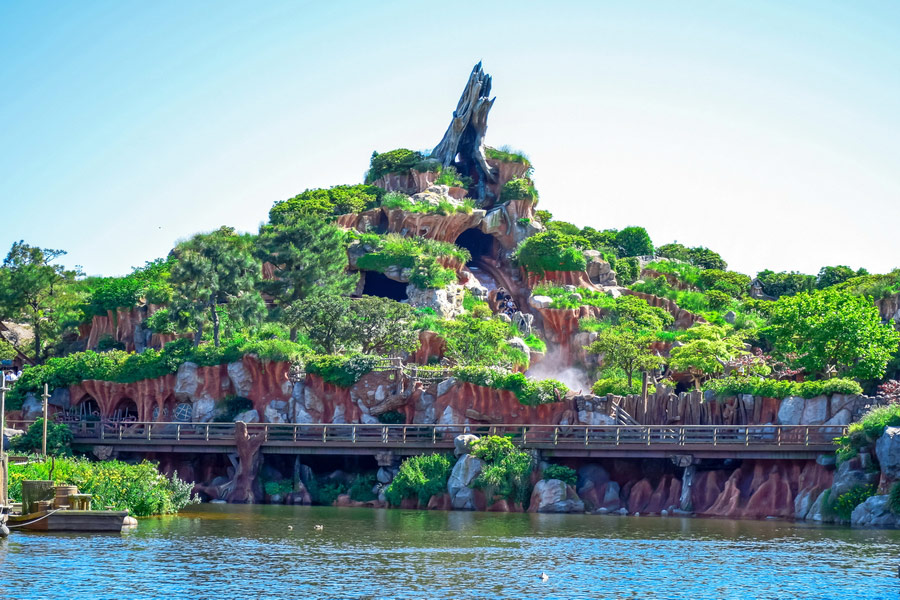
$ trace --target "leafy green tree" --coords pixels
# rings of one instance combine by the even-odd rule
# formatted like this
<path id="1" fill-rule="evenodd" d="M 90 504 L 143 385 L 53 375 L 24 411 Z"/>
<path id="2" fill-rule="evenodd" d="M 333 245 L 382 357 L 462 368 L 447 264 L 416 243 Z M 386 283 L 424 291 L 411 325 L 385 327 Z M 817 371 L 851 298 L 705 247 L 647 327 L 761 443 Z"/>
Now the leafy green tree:
<path id="1" fill-rule="evenodd" d="M 843 282 L 859 275 L 849 267 L 844 265 L 838 266 L 825 266 L 820 269 L 816 279 L 816 289 L 823 289 Z"/>
<path id="2" fill-rule="evenodd" d="M 269 213 L 270 223 L 275 225 L 287 222 L 300 215 L 310 215 L 325 219 L 330 219 L 337 215 L 360 212 L 376 207 L 385 193 L 383 189 L 372 185 L 359 184 L 350 186 L 346 185 L 339 185 L 331 188 L 306 190 L 294 197 L 287 200 L 276 202 Z"/>
<path id="3" fill-rule="evenodd" d="M 890 325 L 881 322 L 878 308 L 866 298 L 830 288 L 781 298 L 775 304 L 767 334 L 773 338 L 776 352 L 793 367 L 802 367 L 810 374 L 828 377 L 835 375 L 863 378 L 877 378 L 883 375 L 887 364 L 898 349 L 900 334 Z"/>
<path id="4" fill-rule="evenodd" d="M 650 306 L 647 302 L 636 296 L 627 295 L 616 298 L 612 318 L 613 324 L 626 325 L 638 330 L 655 332 L 660 331 L 673 324 L 674 319 L 670 313 L 662 308 Z"/>
<path id="5" fill-rule="evenodd" d="M 739 336 L 728 336 L 725 328 L 709 325 L 700 325 L 688 329 L 686 333 L 688 339 L 682 346 L 672 348 L 670 352 L 669 366 L 672 370 L 689 373 L 694 381 L 695 387 L 699 389 L 702 382 L 710 377 L 724 372 L 730 362 L 740 356 L 745 354 L 743 339 Z"/>
<path id="6" fill-rule="evenodd" d="M 608 230 L 599 231 L 591 227 L 584 227 L 581 231 L 579 235 L 587 241 L 589 248 L 602 251 L 608 251 L 612 253 L 616 252 L 617 245 L 616 238 L 617 231 L 612 229 Z"/>
<path id="7" fill-rule="evenodd" d="M 445 322 L 446 355 L 458 365 L 469 365 L 473 366 L 486 365 L 495 365 L 499 358 L 498 348 L 508 339 L 510 331 L 509 324 L 497 319 L 483 320 L 464 315 L 456 319 Z"/>
<path id="8" fill-rule="evenodd" d="M 621 257 L 629 257 L 647 255 L 653 255 L 654 248 L 650 237 L 645 228 L 637 226 L 630 226 L 621 230 L 616 233 L 616 243 Z"/>
<path id="9" fill-rule="evenodd" d="M 718 269 L 723 271 L 727 269 L 727 264 L 719 254 L 707 248 L 701 246 L 689 248 L 676 242 L 661 246 L 656 249 L 656 256 L 669 258 L 683 261 L 704 269 Z"/>
<path id="10" fill-rule="evenodd" d="M 171 272 L 170 282 L 173 288 L 173 298 L 169 313 L 181 327 L 195 331 L 194 346 L 199 345 L 206 325 L 211 323 L 214 346 L 219 347 L 222 312 L 234 323 L 249 324 L 257 323 L 264 314 L 265 306 L 256 286 L 261 276 L 261 265 L 254 255 L 253 236 L 237 234 L 231 227 L 222 227 L 208 234 L 198 234 L 177 246 L 173 251 L 178 260 Z"/>
<path id="11" fill-rule="evenodd" d="M 565 235 L 574 236 L 580 235 L 581 231 L 577 226 L 571 223 L 563 221 L 552 221 L 547 226 L 548 231 L 557 231 Z"/>
<path id="12" fill-rule="evenodd" d="M 620 368 L 625 371 L 630 388 L 632 385 L 634 371 L 646 371 L 658 368 L 664 362 L 663 358 L 654 353 L 650 345 L 656 339 L 651 334 L 639 332 L 627 327 L 613 327 L 600 332 L 594 342 L 588 348 L 589 352 L 602 355 L 604 367 Z"/>
<path id="13" fill-rule="evenodd" d="M 803 274 L 798 272 L 782 272 L 776 273 L 770 270 L 763 270 L 757 274 L 756 278 L 762 286 L 764 293 L 777 299 L 783 296 L 790 296 L 805 291 L 809 291 L 815 288 L 816 282 L 816 276 Z"/>
<path id="14" fill-rule="evenodd" d="M 516 262 L 530 272 L 541 273 L 548 271 L 580 271 L 585 269 L 587 264 L 580 247 L 584 240 L 580 237 L 567 235 L 557 230 L 550 230 L 536 234 L 526 239 L 520 243 L 516 251 Z"/>
<path id="15" fill-rule="evenodd" d="M 536 220 L 546 227 L 552 220 L 553 216 L 550 211 L 544 210 L 535 210 L 535 216 Z"/>
<path id="16" fill-rule="evenodd" d="M 351 302 L 349 315 L 352 334 L 364 354 L 392 354 L 403 351 L 414 351 L 418 345 L 418 332 L 415 325 L 415 314 L 413 308 L 408 305 L 386 298 L 364 296 Z"/>
<path id="17" fill-rule="evenodd" d="M 20 241 L 13 244 L 0 269 L 0 320 L 29 324 L 32 335 L 31 342 L 34 362 L 42 363 L 49 345 L 61 332 L 64 326 L 65 304 L 71 299 L 70 288 L 78 272 L 51 263 L 66 253 L 61 250 L 43 249 Z M 24 355 L 24 342 L 6 337 L 7 341 L 11 343 Z"/>
<path id="18" fill-rule="evenodd" d="M 345 350 L 354 342 L 353 325 L 350 316 L 351 300 L 344 296 L 326 292 L 310 295 L 288 307 L 284 314 L 285 323 L 293 330 L 301 330 L 313 344 L 326 354 L 333 354 Z"/>
<path id="19" fill-rule="evenodd" d="M 262 226 L 257 240 L 258 258 L 274 266 L 272 279 L 261 281 L 260 288 L 274 299 L 277 319 L 283 315 L 286 308 L 310 295 L 314 291 L 331 294 L 345 294 L 352 291 L 356 278 L 346 272 L 348 262 L 346 251 L 345 234 L 341 229 L 311 214 L 296 214 L 291 216 L 285 216 L 279 223 Z M 291 326 L 290 341 L 297 341 L 297 326 Z"/>
<path id="20" fill-rule="evenodd" d="M 704 290 L 717 290 L 727 294 L 734 298 L 740 298 L 748 292 L 751 280 L 749 276 L 732 271 L 725 271 L 718 269 L 706 269 L 700 272 L 699 281 L 699 286 Z"/>

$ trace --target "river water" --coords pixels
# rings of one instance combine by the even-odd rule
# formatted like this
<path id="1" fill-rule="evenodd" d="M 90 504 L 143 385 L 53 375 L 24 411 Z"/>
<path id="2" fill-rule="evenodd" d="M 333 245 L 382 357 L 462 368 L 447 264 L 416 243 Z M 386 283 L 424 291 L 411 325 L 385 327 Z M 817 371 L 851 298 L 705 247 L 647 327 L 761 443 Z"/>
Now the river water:
<path id="1" fill-rule="evenodd" d="M 315 507 L 195 505 L 174 517 L 142 519 L 136 531 L 119 535 L 88 535 L 15 532 L 0 544 L 0 597 L 9 599 L 42 598 L 100 599 L 265 598 L 689 598 L 815 598 L 844 600 L 899 597 L 900 531 L 871 531 L 767 521 L 741 521 L 581 515 L 537 515 L 356 509 Z"/>

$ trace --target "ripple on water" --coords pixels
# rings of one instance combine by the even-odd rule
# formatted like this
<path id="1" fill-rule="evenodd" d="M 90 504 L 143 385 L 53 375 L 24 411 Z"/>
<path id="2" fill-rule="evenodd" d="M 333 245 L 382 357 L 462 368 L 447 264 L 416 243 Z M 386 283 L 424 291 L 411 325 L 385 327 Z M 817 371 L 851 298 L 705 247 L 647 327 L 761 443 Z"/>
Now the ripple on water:
<path id="1" fill-rule="evenodd" d="M 290 598 L 304 596 L 314 598 L 677 598 L 830 598 L 841 599 L 896 598 L 900 589 L 896 576 L 898 531 L 866 531 L 775 522 L 646 518 L 570 515 L 528 515 L 294 507 L 206 505 L 192 508 L 181 516 L 142 520 L 137 531 L 121 535 L 16 534 L 0 544 L 4 598 Z M 541 571 L 551 575 L 546 583 L 538 579 Z"/>

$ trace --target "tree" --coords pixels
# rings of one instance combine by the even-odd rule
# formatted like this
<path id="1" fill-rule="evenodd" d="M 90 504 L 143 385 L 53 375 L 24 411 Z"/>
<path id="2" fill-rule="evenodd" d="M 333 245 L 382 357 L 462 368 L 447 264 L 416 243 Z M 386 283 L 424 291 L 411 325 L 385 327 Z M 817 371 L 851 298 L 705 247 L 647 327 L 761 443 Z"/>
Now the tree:
<path id="1" fill-rule="evenodd" d="M 348 261 L 346 253 L 345 234 L 341 229 L 313 215 L 300 213 L 289 216 L 285 215 L 279 223 L 262 226 L 257 243 L 259 259 L 274 265 L 273 278 L 260 283 L 260 287 L 274 299 L 277 318 L 283 315 L 285 309 L 315 291 L 336 294 L 350 293 L 356 278 L 346 272 Z M 290 340 L 297 341 L 297 327 L 291 325 Z"/>
<path id="2" fill-rule="evenodd" d="M 657 256 L 669 258 L 683 261 L 699 267 L 703 269 L 716 269 L 723 270 L 727 269 L 727 264 L 719 254 L 707 248 L 701 246 L 689 248 L 676 242 L 657 247 L 656 252 Z"/>
<path id="3" fill-rule="evenodd" d="M 768 269 L 757 273 L 756 278 L 762 286 L 764 293 L 775 298 L 779 298 L 782 296 L 790 296 L 803 291 L 809 291 L 815 288 L 816 280 L 815 276 L 794 272 L 784 272 L 776 273 Z"/>
<path id="4" fill-rule="evenodd" d="M 615 240 L 618 247 L 620 256 L 625 257 L 629 257 L 647 255 L 652 255 L 654 251 L 653 245 L 649 235 L 643 227 L 633 226 L 629 226 L 617 232 Z"/>
<path id="5" fill-rule="evenodd" d="M 859 275 L 849 267 L 844 265 L 838 266 L 825 266 L 820 269 L 816 279 L 816 289 L 823 289 L 843 282 Z"/>
<path id="6" fill-rule="evenodd" d="M 655 332 L 660 331 L 673 324 L 674 319 L 670 313 L 662 308 L 650 306 L 647 302 L 636 296 L 627 295 L 616 298 L 613 314 L 613 323 L 630 326 L 636 329 Z"/>
<path id="7" fill-rule="evenodd" d="M 180 326 L 194 330 L 194 346 L 200 345 L 206 323 L 212 323 L 212 337 L 216 347 L 220 346 L 221 310 L 226 313 L 231 322 L 250 324 L 258 322 L 264 313 L 265 306 L 256 286 L 261 276 L 261 265 L 253 254 L 253 238 L 248 235 L 238 235 L 231 227 L 223 227 L 208 234 L 197 234 L 189 240 L 178 245 L 173 252 L 178 259 L 171 271 L 170 282 L 173 288 L 173 298 L 169 313 Z"/>
<path id="8" fill-rule="evenodd" d="M 484 320 L 464 315 L 458 318 L 445 323 L 445 330 L 446 354 L 455 364 L 476 366 L 495 365 L 499 360 L 498 351 L 502 343 L 506 341 L 510 332 L 509 324 L 496 319 Z"/>
<path id="9" fill-rule="evenodd" d="M 882 324 L 878 309 L 867 298 L 830 288 L 813 292 L 806 292 L 789 297 L 783 297 L 776 302 L 772 311 L 771 324 L 766 333 L 773 338 L 776 353 L 785 358 L 791 366 L 804 368 L 810 374 L 828 377 L 835 375 L 863 378 L 878 378 L 883 375 L 887 364 L 897 350 L 900 334 L 889 324 Z"/>
<path id="10" fill-rule="evenodd" d="M 718 269 L 706 269 L 700 272 L 699 281 L 700 289 L 709 290 L 717 290 L 727 294 L 735 298 L 739 298 L 743 296 L 748 292 L 751 281 L 750 277 L 746 275 L 732 271 L 725 271 Z"/>
<path id="11" fill-rule="evenodd" d="M 43 249 L 20 241 L 13 244 L 0 269 L 0 319 L 20 323 L 26 323 L 31 327 L 33 360 L 37 363 L 43 362 L 49 337 L 59 333 L 63 325 L 64 305 L 70 294 L 69 288 L 78 273 L 51 263 L 66 253 L 61 250 Z M 24 344 L 6 337 L 8 341 L 22 354 L 24 350 Z"/>
<path id="12" fill-rule="evenodd" d="M 348 348 L 354 341 L 352 323 L 349 315 L 352 301 L 347 297 L 326 292 L 313 294 L 287 308 L 284 314 L 285 321 L 292 330 L 302 330 L 312 343 L 327 354 L 335 354 Z"/>
<path id="13" fill-rule="evenodd" d="M 587 347 L 590 352 L 603 355 L 603 363 L 605 367 L 617 367 L 623 369 L 626 373 L 629 389 L 632 385 L 634 371 L 646 371 L 658 368 L 665 362 L 663 358 L 654 353 L 650 345 L 654 338 L 649 334 L 635 331 L 629 327 L 613 327 L 600 332 L 594 342 Z"/>
<path id="14" fill-rule="evenodd" d="M 690 374 L 697 389 L 704 380 L 714 375 L 725 371 L 729 363 L 745 353 L 743 339 L 739 336 L 728 336 L 725 328 L 709 325 L 699 325 L 686 330 L 687 341 L 682 346 L 672 348 L 670 352 L 669 367 L 675 371 L 686 372 Z"/>
<path id="15" fill-rule="evenodd" d="M 418 345 L 418 332 L 415 326 L 414 310 L 408 305 L 386 298 L 365 296 L 350 303 L 350 318 L 352 335 L 364 354 L 392 354 L 403 351 L 414 351 Z"/>
<path id="16" fill-rule="evenodd" d="M 546 227 L 552 220 L 553 216 L 550 211 L 544 210 L 536 210 L 534 214 L 537 221 Z"/>

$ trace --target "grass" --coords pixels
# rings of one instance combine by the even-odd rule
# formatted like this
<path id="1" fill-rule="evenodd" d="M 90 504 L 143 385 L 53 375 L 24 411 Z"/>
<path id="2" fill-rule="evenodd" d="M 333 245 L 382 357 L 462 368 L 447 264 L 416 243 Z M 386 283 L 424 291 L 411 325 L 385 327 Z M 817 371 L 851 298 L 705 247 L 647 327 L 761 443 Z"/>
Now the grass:
<path id="1" fill-rule="evenodd" d="M 610 310 L 615 307 L 615 299 L 606 293 L 582 288 L 578 288 L 576 292 L 567 292 L 564 287 L 543 284 L 535 287 L 533 291 L 534 295 L 540 295 L 547 296 L 553 299 L 551 308 L 558 309 L 566 309 L 577 308 L 584 305 L 593 306 Z M 581 295 L 581 299 L 571 297 L 573 293 L 577 293 Z"/>
<path id="2" fill-rule="evenodd" d="M 446 216 L 454 213 L 471 214 L 475 207 L 474 201 L 469 198 L 463 198 L 459 204 L 454 204 L 448 201 L 442 201 L 435 205 L 427 202 L 414 202 L 411 197 L 401 193 L 396 192 L 392 192 L 385 195 L 381 205 L 387 209 L 396 210 L 402 210 L 413 213 L 422 214 L 438 214 Z"/>
<path id="3" fill-rule="evenodd" d="M 529 169 L 533 168 L 531 161 L 524 152 L 512 149 L 507 144 L 498 148 L 486 147 L 485 154 L 487 158 L 498 160 L 502 162 L 519 163 L 524 165 Z"/>

